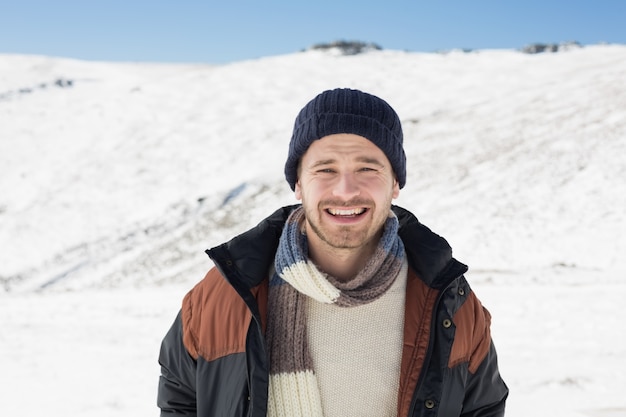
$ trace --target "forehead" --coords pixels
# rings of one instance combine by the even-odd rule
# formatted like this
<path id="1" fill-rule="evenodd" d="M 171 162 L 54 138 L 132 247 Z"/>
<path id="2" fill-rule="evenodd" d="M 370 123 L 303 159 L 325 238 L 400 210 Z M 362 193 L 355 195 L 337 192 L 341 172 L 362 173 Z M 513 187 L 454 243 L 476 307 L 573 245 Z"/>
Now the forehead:
<path id="1" fill-rule="evenodd" d="M 379 148 L 371 141 L 359 135 L 342 133 L 327 136 L 318 140 L 313 141 L 305 153 L 302 158 L 302 163 L 306 165 L 310 163 L 315 163 L 320 160 L 336 161 L 341 160 L 359 160 L 365 158 L 379 161 L 382 164 L 390 165 L 383 151 Z"/>

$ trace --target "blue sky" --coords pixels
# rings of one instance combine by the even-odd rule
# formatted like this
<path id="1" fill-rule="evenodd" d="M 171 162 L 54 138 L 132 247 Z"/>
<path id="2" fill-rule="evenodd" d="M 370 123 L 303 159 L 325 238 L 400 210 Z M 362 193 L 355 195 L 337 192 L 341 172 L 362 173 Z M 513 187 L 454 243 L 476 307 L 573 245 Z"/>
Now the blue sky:
<path id="1" fill-rule="evenodd" d="M 124 0 L 95 1 L 43 0 L 0 0 L 0 53 L 37 54 L 92 60 L 223 63 L 299 51 L 314 44 L 339 40 L 355 40 L 376 43 L 384 48 L 426 52 L 456 48 L 519 48 L 533 42 L 552 43 L 576 41 L 586 44 L 605 42 L 626 44 L 626 0 L 566 1 L 535 0 L 515 1 L 455 1 L 387 0 L 367 1 L 311 0 L 305 2 L 264 0 L 260 1 Z"/>

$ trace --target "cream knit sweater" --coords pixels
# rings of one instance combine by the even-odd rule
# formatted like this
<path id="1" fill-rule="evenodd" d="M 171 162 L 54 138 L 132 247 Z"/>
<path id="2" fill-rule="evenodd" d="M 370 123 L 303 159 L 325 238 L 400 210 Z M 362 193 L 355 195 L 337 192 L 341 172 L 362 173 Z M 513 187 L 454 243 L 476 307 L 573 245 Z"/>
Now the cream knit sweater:
<path id="1" fill-rule="evenodd" d="M 376 417 L 395 416 L 397 412 L 397 401 L 403 337 L 406 283 L 408 267 L 405 259 L 397 279 L 385 294 L 373 302 L 360 306 L 346 308 L 331 304 L 324 304 L 307 297 L 306 307 L 308 338 L 308 342 L 319 387 L 324 417 Z"/>

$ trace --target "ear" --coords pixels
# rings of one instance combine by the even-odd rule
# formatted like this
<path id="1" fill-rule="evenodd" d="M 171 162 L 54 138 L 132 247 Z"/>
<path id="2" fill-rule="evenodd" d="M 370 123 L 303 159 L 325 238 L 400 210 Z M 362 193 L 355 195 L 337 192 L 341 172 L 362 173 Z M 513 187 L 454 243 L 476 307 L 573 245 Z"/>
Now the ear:
<path id="1" fill-rule="evenodd" d="M 398 180 L 394 179 L 393 190 L 392 194 L 392 198 L 394 199 L 398 198 L 400 191 Z"/>
<path id="2" fill-rule="evenodd" d="M 295 198 L 300 201 L 301 199 L 302 201 L 302 191 L 301 189 L 299 179 L 295 184 L 294 190 Z"/>

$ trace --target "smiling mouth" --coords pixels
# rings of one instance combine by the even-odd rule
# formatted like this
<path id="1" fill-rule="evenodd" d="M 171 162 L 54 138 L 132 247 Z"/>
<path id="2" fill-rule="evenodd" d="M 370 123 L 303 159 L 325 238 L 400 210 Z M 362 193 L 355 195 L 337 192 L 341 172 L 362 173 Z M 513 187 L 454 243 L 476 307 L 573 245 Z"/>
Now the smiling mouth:
<path id="1" fill-rule="evenodd" d="M 342 217 L 355 217 L 361 215 L 367 211 L 367 209 L 365 208 L 340 209 L 335 208 L 328 208 L 330 209 L 326 209 L 326 212 L 333 216 Z"/>

